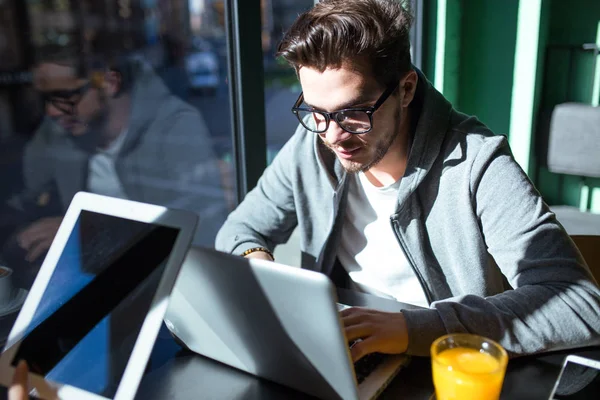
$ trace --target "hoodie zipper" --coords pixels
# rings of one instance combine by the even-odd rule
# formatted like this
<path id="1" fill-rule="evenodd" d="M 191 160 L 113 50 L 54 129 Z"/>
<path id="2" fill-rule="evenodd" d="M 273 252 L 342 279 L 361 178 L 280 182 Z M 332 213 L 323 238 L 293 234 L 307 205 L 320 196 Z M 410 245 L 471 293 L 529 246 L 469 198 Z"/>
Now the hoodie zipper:
<path id="1" fill-rule="evenodd" d="M 400 247 L 404 253 L 408 262 L 408 263 L 414 272 L 417 278 L 426 297 L 429 304 L 432 303 L 432 296 L 424 282 L 424 279 L 419 270 L 415 266 L 412 260 L 412 258 L 407 250 L 407 248 L 401 238 L 399 232 L 398 234 L 397 221 L 392 217 L 390 217 L 390 221 L 392 229 Z"/>
<path id="2" fill-rule="evenodd" d="M 338 213 L 339 205 L 339 198 L 338 198 L 343 190 L 345 181 L 345 175 L 334 190 L 332 198 L 333 203 L 332 206 L 332 212 L 330 217 L 329 228 L 329 232 L 325 241 L 319 253 L 319 257 L 316 261 L 316 266 L 318 270 L 322 271 L 322 264 L 324 256 L 325 249 L 326 249 L 331 237 L 335 223 L 336 218 Z"/>
<path id="3" fill-rule="evenodd" d="M 319 256 L 317 260 L 316 265 L 319 271 L 322 271 L 322 267 L 323 257 L 331 236 L 335 222 L 335 220 L 337 213 L 337 198 L 338 194 L 337 191 L 334 191 L 333 196 L 333 202 L 332 213 L 330 218 L 329 227 L 329 232 L 325 241 L 319 253 Z"/>

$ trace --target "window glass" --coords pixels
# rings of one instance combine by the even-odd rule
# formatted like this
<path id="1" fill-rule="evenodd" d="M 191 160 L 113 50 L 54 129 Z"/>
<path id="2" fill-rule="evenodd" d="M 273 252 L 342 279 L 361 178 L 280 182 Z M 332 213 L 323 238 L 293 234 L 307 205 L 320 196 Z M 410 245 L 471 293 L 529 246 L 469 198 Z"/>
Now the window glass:
<path id="1" fill-rule="evenodd" d="M 301 91 L 300 85 L 294 70 L 282 59 L 276 57 L 277 47 L 286 30 L 292 25 L 297 16 L 311 8 L 314 4 L 314 0 L 262 0 L 263 17 L 262 22 L 263 31 L 262 36 L 265 77 L 265 112 L 267 137 L 267 154 L 269 163 L 292 135 L 298 126 L 298 121 L 291 110 Z"/>
<path id="2" fill-rule="evenodd" d="M 212 246 L 217 231 L 234 205 L 235 182 L 231 158 L 232 141 L 227 81 L 227 57 L 222 0 L 5 0 L 0 2 L 0 265 L 12 270 L 10 285 L 18 293 L 29 290 L 71 199 L 76 192 L 84 191 L 193 211 L 199 214 L 200 222 L 193 244 Z M 20 308 L 15 296 L 0 296 L 0 348 Z"/>

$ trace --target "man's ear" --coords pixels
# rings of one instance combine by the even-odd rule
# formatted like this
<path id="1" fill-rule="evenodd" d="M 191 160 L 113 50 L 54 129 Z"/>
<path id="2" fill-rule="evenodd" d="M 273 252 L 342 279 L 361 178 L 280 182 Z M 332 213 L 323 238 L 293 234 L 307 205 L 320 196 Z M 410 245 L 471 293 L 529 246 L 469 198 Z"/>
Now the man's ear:
<path id="1" fill-rule="evenodd" d="M 104 79 L 103 86 L 104 90 L 108 97 L 117 97 L 121 93 L 122 83 L 122 76 L 118 71 L 110 69 L 104 73 Z"/>
<path id="2" fill-rule="evenodd" d="M 411 69 L 402 79 L 400 83 L 400 87 L 403 94 L 401 107 L 407 107 L 411 103 L 414 97 L 416 90 L 418 80 L 418 76 L 415 70 Z"/>

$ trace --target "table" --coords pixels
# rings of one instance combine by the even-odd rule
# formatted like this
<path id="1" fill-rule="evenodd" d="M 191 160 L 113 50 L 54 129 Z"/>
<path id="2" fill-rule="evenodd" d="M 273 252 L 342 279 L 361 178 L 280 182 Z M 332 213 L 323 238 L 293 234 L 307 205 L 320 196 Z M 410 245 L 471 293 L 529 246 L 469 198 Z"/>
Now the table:
<path id="1" fill-rule="evenodd" d="M 266 381 L 214 361 L 184 350 L 176 343 L 163 325 L 154 347 L 147 371 L 141 382 L 136 399 L 174 399 L 179 400 L 214 399 L 273 400 L 277 399 L 304 400 L 312 398 L 307 395 L 271 382 Z M 566 354 L 577 354 L 582 356 L 600 360 L 600 347 L 595 347 L 513 359 L 509 361 L 501 398 L 513 400 L 546 400 L 559 373 L 561 364 Z M 430 358 L 413 357 L 408 367 L 402 370 L 383 393 L 379 399 L 406 399 L 429 400 L 433 392 Z M 393 301 L 340 289 L 337 294 L 340 302 L 351 305 L 372 307 L 388 311 L 397 311 L 401 308 L 414 307 L 409 305 L 403 305 Z M 6 389 L 0 386 L 0 398 L 6 398 Z"/>
<path id="2" fill-rule="evenodd" d="M 253 400 L 258 399 L 308 399 L 312 397 L 291 389 L 258 378 L 182 349 L 176 344 L 164 328 L 160 333 L 151 358 L 148 371 L 142 380 L 136 398 L 141 399 L 233 399 Z M 577 354 L 591 358 L 600 359 L 600 347 L 574 350 L 543 355 L 523 357 L 511 360 L 508 366 L 501 398 L 513 400 L 527 399 L 529 400 L 542 399 L 546 400 L 559 373 L 561 364 L 566 354 Z M 430 358 L 413 357 L 408 367 L 400 372 L 381 396 L 381 400 L 402 398 L 428 400 L 433 392 Z M 401 308 L 411 307 L 393 301 L 340 289 L 338 295 L 340 302 L 351 305 L 372 307 L 388 311 L 397 311 Z"/>

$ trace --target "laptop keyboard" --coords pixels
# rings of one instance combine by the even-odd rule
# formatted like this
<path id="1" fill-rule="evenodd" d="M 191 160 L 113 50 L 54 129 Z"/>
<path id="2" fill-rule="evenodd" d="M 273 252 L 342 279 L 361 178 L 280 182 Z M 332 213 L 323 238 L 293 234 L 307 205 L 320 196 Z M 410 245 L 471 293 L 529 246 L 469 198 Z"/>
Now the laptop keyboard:
<path id="1" fill-rule="evenodd" d="M 365 356 L 356 362 L 354 364 L 355 373 L 357 380 L 358 384 L 362 383 L 385 359 L 385 355 L 381 353 L 372 353 Z M 351 307 L 342 303 L 337 303 L 338 312 L 345 309 Z M 348 344 L 350 348 L 356 343 L 362 339 L 358 339 L 353 341 Z"/>
<path id="2" fill-rule="evenodd" d="M 361 359 L 354 363 L 355 374 L 357 379 L 357 383 L 360 384 L 384 361 L 385 355 L 381 353 L 371 353 L 361 358 Z M 358 341 L 354 341 L 349 344 L 350 348 Z"/>

